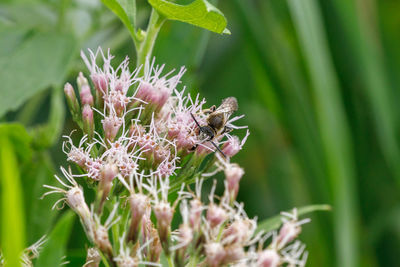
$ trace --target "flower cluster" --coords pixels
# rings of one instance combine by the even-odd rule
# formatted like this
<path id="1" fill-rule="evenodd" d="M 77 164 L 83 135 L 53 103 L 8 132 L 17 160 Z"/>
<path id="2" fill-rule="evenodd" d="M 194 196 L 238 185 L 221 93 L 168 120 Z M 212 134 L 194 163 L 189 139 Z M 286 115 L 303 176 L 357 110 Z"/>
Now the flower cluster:
<path id="1" fill-rule="evenodd" d="M 44 195 L 59 193 L 63 196 L 54 206 L 65 203 L 78 214 L 90 244 L 85 266 L 99 266 L 101 260 L 107 260 L 110 266 L 158 266 L 165 264 L 180 266 L 278 266 L 287 264 L 291 266 L 304 266 L 307 254 L 302 244 L 295 240 L 301 231 L 301 225 L 309 220 L 298 221 L 296 210 L 291 213 L 286 213 L 282 228 L 277 232 L 264 233 L 258 229 L 256 219 L 248 218 L 241 203 L 236 202 L 240 181 L 245 172 L 237 163 L 231 163 L 231 158 L 241 150 L 249 135 L 248 129 L 243 140 L 229 134 L 231 130 L 245 128 L 231 124 L 243 116 L 231 117 L 232 110 L 225 112 L 215 108 L 203 108 L 207 101 L 178 89 L 185 68 L 164 74 L 164 65 L 156 66 L 154 60 L 131 72 L 127 57 L 116 69 L 111 66 L 112 55 L 99 49 L 94 53 L 89 50 L 89 58 L 82 52 L 82 57 L 90 72 L 91 85 L 81 72 L 77 79 L 79 98 L 71 84 L 65 84 L 65 94 L 73 118 L 83 132 L 81 137 L 74 133 L 66 137 L 62 148 L 72 166 L 60 169 L 64 177 L 55 176 L 62 187 L 44 186 L 51 190 Z M 204 181 L 221 170 L 225 175 L 223 196 L 216 196 L 216 179 L 209 195 L 205 195 L 202 189 Z M 219 118 L 224 130 L 211 128 L 209 116 L 217 110 L 221 113 Z M 88 205 L 85 190 L 94 190 L 95 196 Z M 205 133 L 205 128 L 214 131 L 211 137 Z M 97 63 L 99 55 L 103 65 Z M 229 98 L 237 105 L 236 99 Z"/>

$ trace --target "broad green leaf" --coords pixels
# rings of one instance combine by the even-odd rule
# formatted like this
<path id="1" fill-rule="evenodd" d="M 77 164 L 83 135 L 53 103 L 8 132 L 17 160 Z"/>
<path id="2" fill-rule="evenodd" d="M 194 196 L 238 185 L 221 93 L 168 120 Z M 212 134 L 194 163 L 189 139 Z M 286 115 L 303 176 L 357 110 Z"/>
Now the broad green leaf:
<path id="1" fill-rule="evenodd" d="M 136 4 L 134 0 L 119 0 L 121 1 L 113 0 L 102 0 L 102 1 L 111 11 L 115 13 L 127 28 L 133 37 L 135 36 L 135 17 L 134 19 L 135 14 L 132 12 L 135 12 L 135 7 L 131 6 Z M 128 16 L 128 12 L 129 10 L 129 14 Z"/>
<path id="2" fill-rule="evenodd" d="M 4 254 L 5 259 L 9 266 L 19 266 L 20 259 L 20 255 L 26 245 L 25 236 L 25 217 L 23 205 L 23 199 L 19 169 L 20 169 L 17 156 L 17 150 L 24 147 L 28 152 L 29 148 L 27 144 L 29 140 L 23 136 L 26 132 L 22 127 L 18 127 L 14 125 L 6 125 L 0 125 L 0 180 L 1 192 L 0 196 L 1 206 L 1 232 L 0 236 L 2 250 Z M 14 131 L 18 128 L 21 132 Z"/>
<path id="3" fill-rule="evenodd" d="M 75 214 L 71 211 L 66 211 L 63 215 L 58 222 L 48 237 L 48 240 L 45 244 L 43 248 L 37 261 L 35 266 L 59 266 L 64 261 L 63 257 L 66 256 L 66 248 L 70 235 L 75 217 Z"/>
<path id="4" fill-rule="evenodd" d="M 73 37 L 67 34 L 55 33 L 39 33 L 28 38 L 7 55 L 0 57 L 0 80 L 2 84 L 0 88 L 0 116 L 3 116 L 6 111 L 14 110 L 31 97 L 40 91 L 54 85 L 58 85 L 62 83 L 67 73 L 75 51 L 76 43 Z M 6 35 L 2 35 L 0 39 L 9 37 Z"/>
<path id="5" fill-rule="evenodd" d="M 221 34 L 230 34 L 230 31 L 226 28 L 227 24 L 227 20 L 221 11 L 211 4 L 205 0 L 196 0 L 191 3 L 187 5 L 181 5 L 165 0 L 147 0 L 157 11 L 168 19 L 175 20 L 187 23 Z"/>
<path id="6" fill-rule="evenodd" d="M 277 215 L 273 217 L 272 217 L 261 222 L 258 225 L 257 231 L 261 231 L 262 230 L 266 232 L 268 232 L 277 229 L 281 226 L 282 222 L 282 215 Z M 312 205 L 299 208 L 298 209 L 298 216 L 300 216 L 316 211 L 328 211 L 332 208 L 328 205 L 321 204 L 323 205 Z"/>

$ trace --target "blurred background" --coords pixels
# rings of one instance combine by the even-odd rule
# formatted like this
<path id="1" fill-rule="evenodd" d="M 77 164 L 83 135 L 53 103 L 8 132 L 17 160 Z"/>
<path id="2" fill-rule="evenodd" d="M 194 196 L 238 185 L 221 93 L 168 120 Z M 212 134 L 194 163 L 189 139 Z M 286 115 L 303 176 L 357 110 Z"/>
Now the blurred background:
<path id="1" fill-rule="evenodd" d="M 167 70 L 184 65 L 189 69 L 183 80 L 190 93 L 199 93 L 207 99 L 209 104 L 219 104 L 223 97 L 236 96 L 239 102 L 239 112 L 247 116 L 239 122 L 250 127 L 251 134 L 244 148 L 233 160 L 245 168 L 246 174 L 240 183 L 239 200 L 244 202 L 250 217 L 257 216 L 261 220 L 292 208 L 312 204 L 331 204 L 333 211 L 311 213 L 312 223 L 306 225 L 300 239 L 306 243 L 310 252 L 307 266 L 399 266 L 400 218 L 399 84 L 400 56 L 400 2 L 395 0 L 246 0 L 213 1 L 226 16 L 231 35 L 219 35 L 179 22 L 167 22 L 161 30 L 154 52 L 158 63 L 166 63 Z M 79 56 L 80 49 L 101 47 L 111 49 L 117 65 L 126 55 L 135 58 L 134 48 L 128 32 L 116 16 L 97 0 L 49 0 L 45 1 L 3 0 L 0 5 L 0 122 L 19 122 L 25 127 L 11 126 L 2 132 L 12 137 L 20 182 L 13 184 L 2 183 L 0 212 L 11 207 L 18 196 L 23 196 L 25 213 L 13 214 L 22 220 L 20 227 L 26 229 L 25 241 L 29 245 L 52 228 L 59 215 L 57 211 L 48 212 L 55 199 L 36 200 L 43 192 L 41 185 L 53 181 L 52 175 L 66 159 L 61 150 L 60 137 L 74 127 L 62 94 L 62 86 L 67 81 L 73 81 L 81 69 L 88 74 Z M 67 256 L 71 266 L 83 265 L 85 240 L 76 219 L 74 224 L 61 230 L 59 243 L 67 244 L 60 253 Z M 138 22 L 145 28 L 150 6 L 143 0 L 138 0 Z M 4 228 L 9 220 L 3 216 L 0 222 Z M 240 137 L 246 132 L 236 131 Z M 32 145 L 25 144 L 30 137 Z"/>

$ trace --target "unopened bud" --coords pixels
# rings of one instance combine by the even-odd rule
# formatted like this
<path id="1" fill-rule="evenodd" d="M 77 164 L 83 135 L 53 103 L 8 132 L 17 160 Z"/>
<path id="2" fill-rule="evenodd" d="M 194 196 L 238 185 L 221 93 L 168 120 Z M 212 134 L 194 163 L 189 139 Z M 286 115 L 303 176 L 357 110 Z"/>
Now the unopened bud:
<path id="1" fill-rule="evenodd" d="M 225 256 L 225 251 L 223 246 L 222 245 L 222 244 L 215 242 L 211 243 L 209 243 L 205 245 L 205 249 L 206 259 L 208 266 L 213 267 L 217 267 L 223 265 L 221 264 Z"/>
<path id="2" fill-rule="evenodd" d="M 73 187 L 73 188 L 66 192 L 66 200 L 69 206 L 77 213 L 80 218 L 88 237 L 93 240 L 93 222 L 91 218 L 91 214 L 89 209 L 85 201 L 83 192 L 81 188 L 77 187 Z"/>
<path id="3" fill-rule="evenodd" d="M 84 132 L 88 135 L 90 141 L 93 138 L 94 134 L 94 128 L 93 111 L 90 105 L 86 104 L 85 104 L 82 111 L 82 115 L 83 127 Z"/>
<path id="4" fill-rule="evenodd" d="M 160 202 L 154 206 L 154 213 L 156 217 L 157 221 L 157 228 L 159 235 L 161 243 L 166 254 L 169 254 L 169 238 L 171 222 L 173 217 L 174 211 L 173 209 L 168 202 Z"/>
<path id="5" fill-rule="evenodd" d="M 241 147 L 241 143 L 238 137 L 237 136 L 233 136 L 233 137 L 228 139 L 228 140 L 222 147 L 222 151 L 227 157 L 231 157 L 235 155 L 240 151 Z"/>
<path id="6" fill-rule="evenodd" d="M 150 232 L 150 237 L 152 240 L 152 241 L 149 246 L 149 257 L 151 262 L 159 262 L 162 250 L 162 246 L 160 242 L 160 237 L 159 239 L 158 233 L 156 229 L 152 228 Z"/>
<path id="7" fill-rule="evenodd" d="M 80 72 L 77 79 L 78 89 L 80 92 L 81 90 L 81 89 L 84 85 L 88 85 L 88 81 L 85 76 L 84 76 L 82 72 Z"/>
<path id="8" fill-rule="evenodd" d="M 128 240 L 133 242 L 134 243 L 136 242 L 139 236 L 140 224 L 142 220 L 142 218 L 149 206 L 150 205 L 149 200 L 147 196 L 142 194 L 131 194 L 129 198 L 130 207 L 131 213 L 131 223 L 128 236 Z"/>
<path id="9" fill-rule="evenodd" d="M 101 259 L 101 257 L 99 251 L 95 248 L 88 248 L 87 253 L 86 262 L 84 266 L 87 267 L 98 267 L 100 263 Z"/>
<path id="10" fill-rule="evenodd" d="M 264 267 L 278 267 L 281 263 L 281 258 L 277 251 L 273 249 L 266 249 L 264 250 L 258 254 L 257 265 L 257 266 Z"/>
<path id="11" fill-rule="evenodd" d="M 106 74 L 98 73 L 93 73 L 91 76 L 91 78 L 96 90 L 100 93 L 101 96 L 105 94 L 107 92 L 108 86 L 108 79 Z"/>
<path id="12" fill-rule="evenodd" d="M 242 246 L 238 245 L 234 245 L 236 246 L 231 246 L 225 247 L 225 256 L 223 260 L 223 265 L 227 265 L 231 263 L 234 263 L 244 258 L 245 256 L 245 252 Z"/>
<path id="13" fill-rule="evenodd" d="M 74 120 L 78 122 L 80 117 L 80 106 L 78 101 L 76 97 L 74 89 L 70 83 L 66 83 L 64 87 L 64 91 L 67 101 L 70 111 Z"/>
<path id="14" fill-rule="evenodd" d="M 93 95 L 92 95 L 90 87 L 87 80 L 83 75 L 81 71 L 77 79 L 78 89 L 80 94 L 81 104 L 84 105 L 89 104 L 87 105 L 93 106 Z"/>
<path id="15" fill-rule="evenodd" d="M 227 189 L 231 197 L 231 200 L 235 200 L 237 196 L 239 188 L 239 182 L 242 177 L 244 174 L 244 170 L 236 164 L 230 164 L 224 169 L 225 176 L 227 183 Z"/>
<path id="16" fill-rule="evenodd" d="M 118 257 L 114 258 L 114 260 L 117 264 L 118 267 L 135 267 L 139 266 L 139 265 L 138 261 L 134 258 L 128 255 L 119 255 Z"/>
<path id="17" fill-rule="evenodd" d="M 95 232 L 95 243 L 97 247 L 107 255 L 112 258 L 113 253 L 112 251 L 112 247 L 110 241 L 109 242 L 108 232 L 107 228 L 99 224 Z"/>
<path id="18" fill-rule="evenodd" d="M 295 239 L 301 232 L 301 226 L 297 224 L 297 221 L 289 221 L 284 223 L 279 232 L 278 239 L 278 244 L 279 248 L 283 248 L 284 247 Z"/>
<path id="19" fill-rule="evenodd" d="M 190 225 L 193 229 L 198 230 L 200 226 L 201 218 L 201 214 L 203 209 L 203 205 L 201 201 L 198 199 L 194 199 L 190 201 L 190 205 L 189 222 Z"/>
<path id="20" fill-rule="evenodd" d="M 113 179 L 117 176 L 118 172 L 118 169 L 116 165 L 112 164 L 105 164 L 102 168 L 100 174 L 100 179 L 97 203 L 98 207 L 97 211 L 100 215 L 101 214 L 103 207 L 105 201 L 111 189 Z"/>
<path id="21" fill-rule="evenodd" d="M 225 222 L 228 217 L 228 215 L 224 208 L 218 206 L 214 204 L 210 204 L 210 205 L 207 211 L 206 218 L 211 227 L 212 228 L 216 227 Z"/>
<path id="22" fill-rule="evenodd" d="M 122 119 L 116 116 L 108 116 L 110 117 L 105 117 L 102 121 L 103 125 L 103 129 L 105 134 L 106 139 L 112 141 L 114 140 L 123 122 Z"/>

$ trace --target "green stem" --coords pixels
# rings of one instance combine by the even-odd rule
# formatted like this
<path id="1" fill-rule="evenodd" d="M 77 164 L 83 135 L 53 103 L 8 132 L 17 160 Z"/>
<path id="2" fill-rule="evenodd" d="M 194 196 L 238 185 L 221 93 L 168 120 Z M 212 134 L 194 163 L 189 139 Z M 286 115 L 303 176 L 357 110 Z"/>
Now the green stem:
<path id="1" fill-rule="evenodd" d="M 168 254 L 170 255 L 166 256 L 168 264 L 169 267 L 174 267 L 174 262 L 172 258 L 172 254 Z"/>
<path id="2" fill-rule="evenodd" d="M 147 30 L 145 34 L 144 40 L 137 45 L 136 47 L 137 51 L 137 67 L 141 66 L 145 64 L 147 58 L 150 58 L 152 53 L 156 38 L 157 38 L 159 31 L 165 20 L 165 18 L 159 15 L 157 11 L 154 9 L 152 9 Z M 143 75 L 144 69 L 142 67 L 141 71 Z"/>

